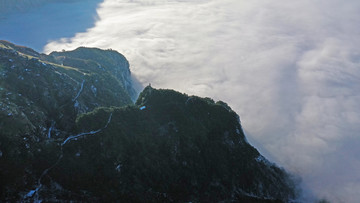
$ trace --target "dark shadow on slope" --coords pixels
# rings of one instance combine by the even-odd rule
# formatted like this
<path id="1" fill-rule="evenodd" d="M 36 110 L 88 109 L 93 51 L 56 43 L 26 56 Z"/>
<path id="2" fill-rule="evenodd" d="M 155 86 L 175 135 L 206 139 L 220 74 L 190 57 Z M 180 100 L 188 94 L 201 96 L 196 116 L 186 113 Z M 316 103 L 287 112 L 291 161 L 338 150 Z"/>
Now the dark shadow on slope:
<path id="1" fill-rule="evenodd" d="M 305 184 L 299 174 L 293 173 L 289 171 L 287 170 L 292 176 L 294 181 L 298 184 L 299 190 L 301 195 L 298 197 L 297 201 L 302 202 L 315 202 L 316 198 L 312 191 L 310 190 L 308 185 Z M 253 146 L 265 157 L 271 162 L 272 162 L 280 166 L 281 167 L 285 167 L 281 165 L 279 165 L 280 161 L 275 157 L 267 150 L 266 150 L 264 146 L 254 139 L 254 137 L 249 132 L 244 129 L 243 130 L 249 143 Z"/>

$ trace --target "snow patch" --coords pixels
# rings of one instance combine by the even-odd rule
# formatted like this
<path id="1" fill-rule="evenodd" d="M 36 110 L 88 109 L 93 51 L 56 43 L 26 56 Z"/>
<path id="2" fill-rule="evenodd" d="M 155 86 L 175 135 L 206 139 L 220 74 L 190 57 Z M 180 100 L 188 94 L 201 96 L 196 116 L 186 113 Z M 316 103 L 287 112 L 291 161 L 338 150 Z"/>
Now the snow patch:
<path id="1" fill-rule="evenodd" d="M 77 99 L 80 95 L 83 89 L 84 84 L 85 80 L 83 80 L 81 84 L 81 86 L 77 94 L 73 99 L 72 101 L 76 101 Z"/>
<path id="2" fill-rule="evenodd" d="M 105 126 L 104 127 L 99 129 L 95 131 L 86 132 L 78 134 L 73 136 L 69 136 L 69 137 L 65 139 L 61 145 L 62 146 L 66 144 L 68 142 L 72 140 L 76 140 L 78 138 L 82 136 L 88 135 L 92 135 L 102 131 L 103 129 L 107 128 L 107 127 L 110 122 L 112 117 L 112 113 L 111 113 L 107 122 Z"/>
<path id="3" fill-rule="evenodd" d="M 142 110 L 146 109 L 146 106 L 142 106 L 141 108 L 140 106 L 140 110 Z"/>
<path id="4" fill-rule="evenodd" d="M 273 165 L 273 164 L 269 162 L 266 158 L 261 155 L 260 155 L 254 159 L 259 163 L 264 163 L 264 164 L 269 166 Z"/>
<path id="5" fill-rule="evenodd" d="M 61 146 L 65 145 L 68 141 L 75 140 L 79 137 L 82 136 L 94 134 L 101 131 L 102 130 L 98 130 L 96 131 L 92 131 L 84 133 L 76 134 L 78 135 L 71 136 L 65 139 L 61 145 Z"/>
<path id="6" fill-rule="evenodd" d="M 55 123 L 56 122 L 52 122 L 52 123 L 48 131 L 48 137 L 50 140 L 51 136 L 51 131 L 53 130 Z"/>
<path id="7" fill-rule="evenodd" d="M 74 108 L 78 108 L 79 107 L 79 103 L 77 99 L 74 104 Z"/>
<path id="8" fill-rule="evenodd" d="M 111 120 L 112 116 L 112 113 L 111 113 L 105 126 L 95 131 L 91 131 L 86 133 L 82 133 L 66 138 L 61 145 L 61 153 L 57 161 L 50 167 L 44 170 L 42 174 L 40 176 L 38 180 L 38 185 L 36 189 L 35 190 L 31 190 L 24 198 L 26 198 L 34 196 L 34 194 L 36 195 L 34 199 L 34 202 L 39 202 L 38 197 L 39 196 L 38 192 L 41 188 L 42 186 L 41 181 L 44 176 L 53 168 L 58 164 L 63 157 L 63 145 L 64 145 L 68 142 L 74 139 L 75 141 L 78 137 L 88 135 L 95 134 L 106 128 L 109 124 Z M 76 156 L 79 155 L 80 157 L 80 153 L 79 151 L 76 155 Z"/>
<path id="9" fill-rule="evenodd" d="M 25 197 L 28 198 L 26 197 L 31 197 L 35 194 L 36 190 L 32 190 L 26 194 Z"/>
<path id="10" fill-rule="evenodd" d="M 119 172 L 121 171 L 121 164 L 118 164 L 115 169 L 118 173 Z"/>

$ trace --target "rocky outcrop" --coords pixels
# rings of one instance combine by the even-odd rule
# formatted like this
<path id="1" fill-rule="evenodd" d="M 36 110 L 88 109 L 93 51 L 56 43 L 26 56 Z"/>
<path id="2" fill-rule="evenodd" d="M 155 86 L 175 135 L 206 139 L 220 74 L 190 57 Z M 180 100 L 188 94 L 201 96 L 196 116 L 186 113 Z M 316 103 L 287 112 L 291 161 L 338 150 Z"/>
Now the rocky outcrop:
<path id="1" fill-rule="evenodd" d="M 105 64 L 102 69 L 93 68 L 95 61 L 71 58 L 78 61 L 79 65 L 69 63 L 65 65 L 58 62 L 55 57 L 38 53 L 30 48 L 20 46 L 4 41 L 0 41 L 0 150 L 1 154 L 0 161 L 0 178 L 2 182 L 0 188 L 1 194 L 9 197 L 15 196 L 35 179 L 42 166 L 40 157 L 52 150 L 59 150 L 54 143 L 72 135 L 75 127 L 75 121 L 78 115 L 91 111 L 98 107 L 111 106 L 121 106 L 128 105 L 133 103 L 128 91 L 123 85 L 124 81 L 120 78 L 113 76 L 114 67 L 110 72 Z M 90 64 L 84 67 L 83 64 Z"/>
<path id="2" fill-rule="evenodd" d="M 96 48 L 89 48 L 81 47 L 72 51 L 54 52 L 50 54 L 57 62 L 67 66 L 75 66 L 82 69 L 87 70 L 91 69 L 97 71 L 102 70 L 108 72 L 120 81 L 122 86 L 127 92 L 131 98 L 135 101 L 138 95 L 132 84 L 131 73 L 129 67 L 129 63 L 125 57 L 121 54 L 113 50 L 103 50 Z"/>
<path id="3" fill-rule="evenodd" d="M 0 40 L 0 201 L 9 202 L 62 202 L 77 201 L 102 202 L 215 202 L 292 202 L 297 196 L 297 187 L 292 177 L 282 169 L 271 163 L 246 141 L 238 115 L 224 102 L 184 94 L 171 90 L 158 90 L 149 86 L 145 88 L 134 105 L 132 101 L 136 94 L 131 84 L 129 64 L 125 57 L 115 51 L 92 48 L 79 48 L 73 51 L 54 52 L 49 55 L 40 54 L 31 49 Z"/>

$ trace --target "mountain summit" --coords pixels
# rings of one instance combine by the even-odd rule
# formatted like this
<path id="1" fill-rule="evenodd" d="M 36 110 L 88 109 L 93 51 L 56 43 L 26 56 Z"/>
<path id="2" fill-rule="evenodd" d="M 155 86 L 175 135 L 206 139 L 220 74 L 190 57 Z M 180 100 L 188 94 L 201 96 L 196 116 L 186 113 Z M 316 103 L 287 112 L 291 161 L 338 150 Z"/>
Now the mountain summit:
<path id="1" fill-rule="evenodd" d="M 2 182 L 0 189 L 1 201 L 40 201 L 143 202 L 289 202 L 297 197 L 297 187 L 291 176 L 282 169 L 271 163 L 246 141 L 238 115 L 224 102 L 180 93 L 173 90 L 155 89 L 149 86 L 141 92 L 136 102 L 132 103 L 131 98 L 134 94 L 131 83 L 127 60 L 117 52 L 108 50 L 81 48 L 68 52 L 55 52 L 48 55 L 39 54 L 28 48 L 0 41 L 0 92 L 2 96 L 0 114 L 0 175 Z"/>

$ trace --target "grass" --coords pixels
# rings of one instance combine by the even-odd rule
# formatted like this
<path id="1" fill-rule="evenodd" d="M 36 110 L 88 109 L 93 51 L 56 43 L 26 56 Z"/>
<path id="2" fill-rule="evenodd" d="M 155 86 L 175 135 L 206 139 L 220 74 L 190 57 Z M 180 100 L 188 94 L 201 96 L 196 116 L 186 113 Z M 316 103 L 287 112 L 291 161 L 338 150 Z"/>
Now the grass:
<path id="1" fill-rule="evenodd" d="M 56 67 L 65 69 L 70 70 L 74 70 L 80 72 L 81 72 L 79 69 L 74 67 L 61 65 L 54 63 L 46 61 L 43 61 L 41 60 L 39 61 L 47 64 L 49 64 Z"/>
<path id="2" fill-rule="evenodd" d="M 192 97 L 170 90 L 158 90 L 147 87 L 140 95 L 138 102 L 134 105 L 117 108 L 100 108 L 78 117 L 76 121 L 76 127 L 79 132 L 85 132 L 103 127 L 112 111 L 112 119 L 108 127 L 96 136 L 88 137 L 76 144 L 67 146 L 67 150 L 73 150 L 71 155 L 64 158 L 73 162 L 65 167 L 74 174 L 70 177 L 75 177 L 87 170 L 88 174 L 84 176 L 91 176 L 92 172 L 99 168 L 114 168 L 116 164 L 109 163 L 121 163 L 121 173 L 117 174 L 110 170 L 102 173 L 103 177 L 113 178 L 117 175 L 118 191 L 128 191 L 137 197 L 149 196 L 137 201 L 144 201 L 148 198 L 156 198 L 156 192 L 164 192 L 177 201 L 188 201 L 190 196 L 194 200 L 211 201 L 217 201 L 228 198 L 232 187 L 240 188 L 246 192 L 256 191 L 256 182 L 260 180 L 263 184 L 265 192 L 272 193 L 275 186 L 284 193 L 291 194 L 291 188 L 287 189 L 286 182 L 281 179 L 277 182 L 267 177 L 274 176 L 286 179 L 286 174 L 279 169 L 268 170 L 265 166 L 260 166 L 254 159 L 260 154 L 256 149 L 244 142 L 243 134 L 239 135 L 236 129 L 241 129 L 237 116 L 226 103 L 222 102 L 215 103 L 212 99 L 193 96 Z M 94 182 L 89 182 L 87 186 L 93 186 L 88 190 L 108 194 L 109 189 L 106 185 L 98 186 L 94 178 Z M 84 152 L 84 163 L 78 164 L 73 155 L 79 149 Z M 86 160 L 92 160 L 88 170 L 84 165 Z M 146 109 L 142 110 L 138 108 L 146 104 Z M 79 167 L 83 167 L 82 171 L 73 171 Z M 276 202 L 263 200 L 253 202 Z M 244 196 L 246 202 L 252 202 L 245 198 L 252 198 Z M 75 183 L 70 186 L 76 188 Z M 153 188 L 150 192 L 147 188 Z"/>
<path id="3" fill-rule="evenodd" d="M 10 48 L 5 45 L 1 43 L 0 44 L 0 48 L 10 49 L 12 48 Z"/>

